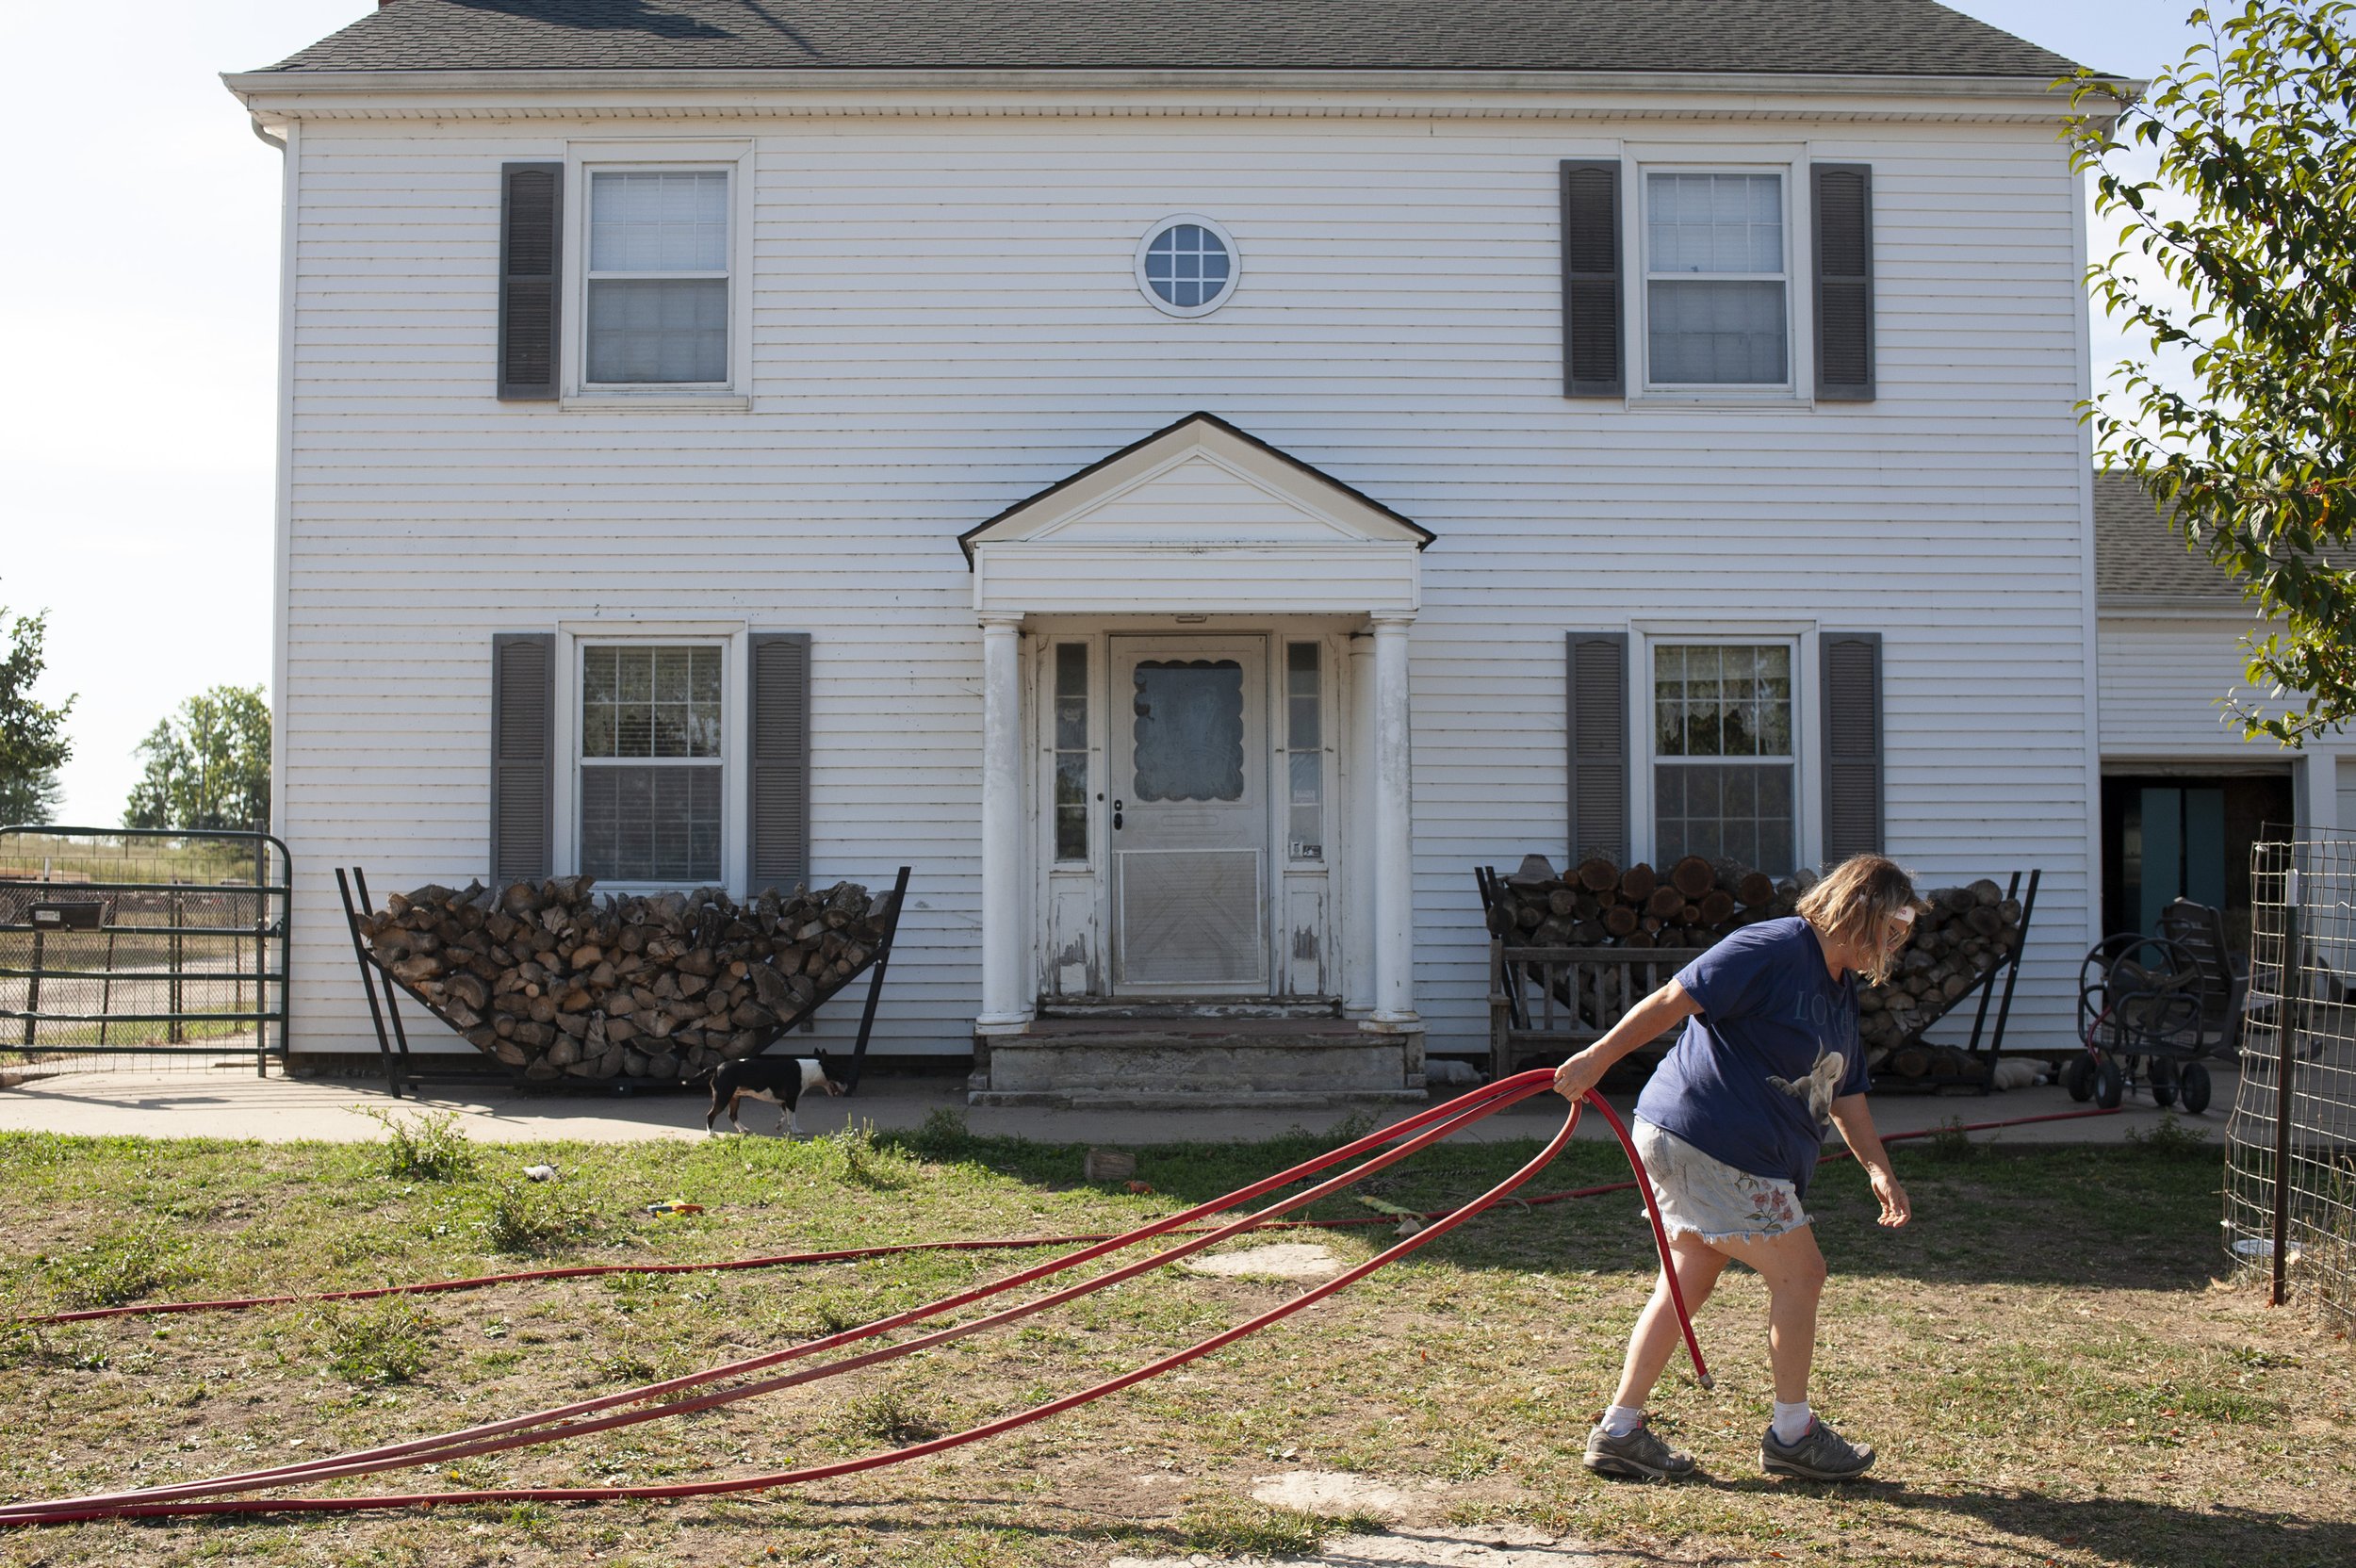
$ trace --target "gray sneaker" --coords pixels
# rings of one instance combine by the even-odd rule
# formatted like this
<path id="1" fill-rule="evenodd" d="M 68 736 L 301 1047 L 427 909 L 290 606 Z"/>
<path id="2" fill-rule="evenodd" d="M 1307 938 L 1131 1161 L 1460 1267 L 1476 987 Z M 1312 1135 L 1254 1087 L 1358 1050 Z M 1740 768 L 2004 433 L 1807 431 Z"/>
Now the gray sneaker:
<path id="1" fill-rule="evenodd" d="M 1870 1445 L 1853 1445 L 1819 1418 L 1812 1418 L 1808 1429 L 1798 1441 L 1788 1446 L 1777 1440 L 1771 1426 L 1761 1438 L 1760 1463 L 1765 1473 L 1818 1480 L 1849 1480 L 1862 1476 L 1872 1467 L 1877 1455 Z"/>
<path id="2" fill-rule="evenodd" d="M 1582 1462 L 1591 1470 L 1603 1475 L 1638 1479 L 1682 1479 L 1694 1472 L 1697 1462 L 1689 1455 L 1674 1449 L 1651 1432 L 1647 1424 L 1641 1423 L 1625 1437 L 1610 1437 L 1600 1422 L 1591 1430 Z"/>

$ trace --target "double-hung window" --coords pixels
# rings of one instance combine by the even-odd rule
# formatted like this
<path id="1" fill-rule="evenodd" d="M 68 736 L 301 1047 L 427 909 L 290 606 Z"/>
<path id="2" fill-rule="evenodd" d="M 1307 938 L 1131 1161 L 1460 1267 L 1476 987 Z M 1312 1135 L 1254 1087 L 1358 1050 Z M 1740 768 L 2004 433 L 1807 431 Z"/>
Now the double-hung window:
<path id="1" fill-rule="evenodd" d="M 1656 862 L 1665 866 L 1687 855 L 1731 858 L 1779 876 L 1796 869 L 1797 800 L 1792 644 L 1665 644 L 1653 646 L 1653 779 Z"/>
<path id="2" fill-rule="evenodd" d="M 1790 384 L 1790 300 L 1784 178 L 1780 173 L 1651 172 L 1645 173 L 1644 239 L 1648 384 L 1656 387 L 1779 386 Z"/>
<path id="3" fill-rule="evenodd" d="M 714 884 L 722 880 L 724 644 L 588 643 L 581 646 L 578 779 L 580 870 L 603 881 L 677 887 Z"/>
<path id="4" fill-rule="evenodd" d="M 586 271 L 585 382 L 593 386 L 656 384 L 721 386 L 729 383 L 731 220 L 730 173 L 724 170 L 591 170 L 588 175 L 588 264 Z"/>

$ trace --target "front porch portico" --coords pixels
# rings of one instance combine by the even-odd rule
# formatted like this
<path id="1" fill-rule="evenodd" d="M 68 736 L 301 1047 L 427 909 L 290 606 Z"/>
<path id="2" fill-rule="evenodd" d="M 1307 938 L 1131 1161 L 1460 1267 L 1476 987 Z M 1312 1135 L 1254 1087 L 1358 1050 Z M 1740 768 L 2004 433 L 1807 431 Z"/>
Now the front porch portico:
<path id="1" fill-rule="evenodd" d="M 965 535 L 983 641 L 982 988 L 974 1033 L 984 1058 L 1064 1039 L 1066 1063 L 1085 1080 L 1072 1017 L 1153 1021 L 1157 1039 L 1253 1011 L 1240 1057 L 1223 1035 L 1203 1070 L 1252 1077 L 1250 1039 L 1284 1032 L 1362 1051 L 1396 1036 L 1395 1091 L 1420 1078 L 1420 1034 L 1412 977 L 1409 650 L 1427 531 L 1352 488 L 1207 414 L 1194 414 L 1004 512 Z"/>

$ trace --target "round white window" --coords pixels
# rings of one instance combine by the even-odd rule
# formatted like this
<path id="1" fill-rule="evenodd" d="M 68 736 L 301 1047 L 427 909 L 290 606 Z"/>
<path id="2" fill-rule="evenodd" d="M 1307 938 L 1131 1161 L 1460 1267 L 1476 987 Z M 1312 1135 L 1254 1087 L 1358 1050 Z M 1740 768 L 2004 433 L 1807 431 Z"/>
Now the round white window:
<path id="1" fill-rule="evenodd" d="M 1137 249 L 1135 266 L 1138 285 L 1148 300 L 1166 314 L 1181 317 L 1201 317 L 1219 307 L 1233 293 L 1239 278 L 1240 257 L 1231 235 L 1209 219 L 1193 215 L 1179 215 L 1165 220 L 1149 231 Z"/>

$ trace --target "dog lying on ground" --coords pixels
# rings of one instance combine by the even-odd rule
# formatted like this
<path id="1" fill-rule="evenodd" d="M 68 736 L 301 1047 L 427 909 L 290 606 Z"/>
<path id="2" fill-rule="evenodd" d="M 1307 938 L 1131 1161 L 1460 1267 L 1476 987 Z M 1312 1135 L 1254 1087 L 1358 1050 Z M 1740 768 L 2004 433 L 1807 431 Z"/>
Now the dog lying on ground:
<path id="1" fill-rule="evenodd" d="M 715 1133 L 714 1123 L 724 1110 L 736 1133 L 747 1133 L 738 1115 L 742 1102 L 750 1098 L 779 1106 L 783 1132 L 794 1138 L 801 1135 L 796 1114 L 799 1100 L 815 1092 L 837 1097 L 847 1090 L 825 1053 L 807 1058 L 749 1058 L 725 1062 L 711 1075 L 712 1102 L 706 1119 L 707 1133 Z"/>

